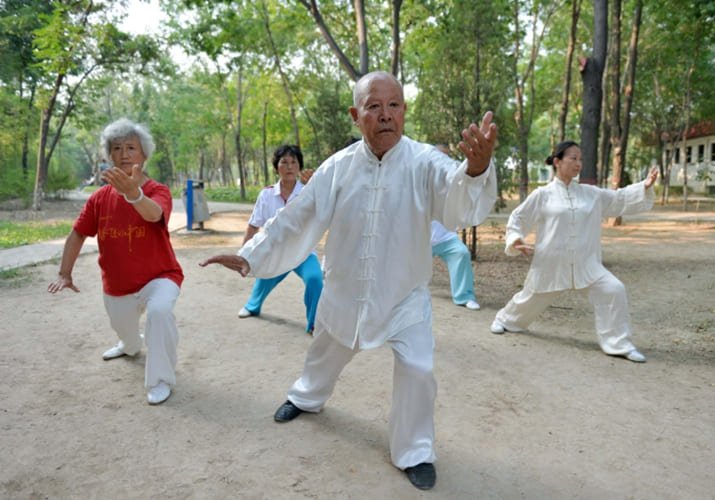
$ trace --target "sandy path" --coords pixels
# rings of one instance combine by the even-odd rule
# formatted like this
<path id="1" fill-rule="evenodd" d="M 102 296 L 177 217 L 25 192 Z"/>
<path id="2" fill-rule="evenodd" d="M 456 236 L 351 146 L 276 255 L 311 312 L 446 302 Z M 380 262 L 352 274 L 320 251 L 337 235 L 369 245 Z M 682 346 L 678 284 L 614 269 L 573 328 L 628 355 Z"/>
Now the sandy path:
<path id="1" fill-rule="evenodd" d="M 147 406 L 143 389 L 143 357 L 103 362 L 100 353 L 115 342 L 102 309 L 96 254 L 79 258 L 74 279 L 83 292 L 51 296 L 43 291 L 56 272 L 56 263 L 37 266 L 0 286 L 3 349 L 0 355 L 0 498 L 344 498 L 405 499 L 542 498 L 546 499 L 713 498 L 715 451 L 715 268 L 712 264 L 715 226 L 645 222 L 605 231 L 604 261 L 629 289 L 636 343 L 650 359 L 643 366 L 601 354 L 596 344 L 592 316 L 585 298 L 574 294 L 543 315 L 528 334 L 490 335 L 488 328 L 493 316 L 523 281 L 527 262 L 503 257 L 498 239 L 504 221 L 484 226 L 476 275 L 482 311 L 472 312 L 451 305 L 445 268 L 437 262 L 432 286 L 436 341 L 438 483 L 432 492 L 418 492 L 389 461 L 386 431 L 390 405 L 392 354 L 384 348 L 359 354 L 345 370 L 325 411 L 280 426 L 271 417 L 301 367 L 310 338 L 303 333 L 302 283 L 292 275 L 266 301 L 263 317 L 238 320 L 235 313 L 250 292 L 251 282 L 219 268 L 199 269 L 196 262 L 218 251 L 236 249 L 246 215 L 228 214 L 213 218 L 210 226 L 221 231 L 211 236 L 175 236 L 177 251 L 187 277 L 176 312 L 180 331 L 178 385 L 170 401 L 158 407 Z"/>

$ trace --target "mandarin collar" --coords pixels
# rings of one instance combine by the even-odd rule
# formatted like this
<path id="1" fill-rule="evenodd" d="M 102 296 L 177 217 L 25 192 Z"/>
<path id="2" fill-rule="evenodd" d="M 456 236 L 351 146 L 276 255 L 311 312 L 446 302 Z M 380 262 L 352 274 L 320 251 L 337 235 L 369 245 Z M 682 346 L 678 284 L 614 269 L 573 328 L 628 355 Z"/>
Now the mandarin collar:
<path id="1" fill-rule="evenodd" d="M 397 143 L 383 155 L 382 159 L 378 159 L 369 147 L 367 143 L 363 140 L 362 148 L 369 160 L 379 163 L 383 163 L 388 161 L 389 159 L 398 154 L 401 147 L 404 142 L 404 135 L 402 135 Z"/>
<path id="2" fill-rule="evenodd" d="M 578 184 L 577 180 L 576 182 L 576 177 L 573 178 L 569 184 L 564 183 L 558 176 L 554 175 L 552 182 L 554 182 L 557 186 L 561 186 L 565 189 L 569 189 L 570 186 L 574 184 Z"/>

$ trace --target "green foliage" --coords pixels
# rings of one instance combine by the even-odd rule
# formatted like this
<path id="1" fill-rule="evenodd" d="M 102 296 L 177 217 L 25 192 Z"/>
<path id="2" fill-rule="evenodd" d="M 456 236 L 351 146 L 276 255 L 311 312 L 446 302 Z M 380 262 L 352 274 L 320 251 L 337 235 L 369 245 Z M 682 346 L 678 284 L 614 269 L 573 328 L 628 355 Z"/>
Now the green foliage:
<path id="1" fill-rule="evenodd" d="M 204 189 L 204 194 L 207 201 L 242 203 L 255 203 L 260 191 L 264 188 L 257 186 L 246 186 L 246 200 L 241 199 L 239 189 L 233 187 L 223 186 L 221 187 L 208 187 Z M 171 189 L 173 199 L 183 199 L 185 188 L 175 187 Z"/>
<path id="2" fill-rule="evenodd" d="M 69 170 L 53 168 L 50 170 L 46 185 L 46 192 L 51 193 L 75 189 L 79 183 Z"/>
<path id="3" fill-rule="evenodd" d="M 212 201 L 251 203 L 255 203 L 256 200 L 262 188 L 258 186 L 246 186 L 246 200 L 240 199 L 240 190 L 236 188 L 226 187 L 219 187 L 207 188 L 205 192 L 207 200 Z"/>
<path id="4" fill-rule="evenodd" d="M 238 154 L 245 169 L 247 187 L 262 186 L 274 179 L 271 166 L 266 180 L 262 170 L 277 145 L 295 141 L 290 102 L 296 113 L 306 166 L 314 168 L 345 143 L 349 135 L 358 135 L 346 110 L 351 103 L 351 81 L 301 3 L 272 0 L 161 0 L 162 7 L 171 14 L 160 37 L 122 33 L 116 18 L 123 2 L 4 0 L 0 10 L 0 199 L 29 197 L 37 161 L 39 112 L 46 106 L 58 74 L 66 76 L 54 108 L 48 137 L 51 141 L 68 106 L 70 112 L 50 165 L 48 191 L 75 186 L 90 176 L 99 159 L 96 142 L 104 125 L 123 116 L 148 124 L 158 147 L 146 166 L 152 178 L 182 189 L 186 178 L 205 178 L 209 199 L 238 199 Z M 512 181 L 503 170 L 508 157 L 518 159 L 520 139 L 528 141 L 528 161 L 540 165 L 553 145 L 563 89 L 566 47 L 571 19 L 570 2 L 491 0 L 403 0 L 401 12 L 401 56 L 399 77 L 411 89 L 406 133 L 424 141 L 449 143 L 455 151 L 461 128 L 491 108 L 500 130 L 496 159 L 505 191 Z M 715 117 L 715 4 L 702 0 L 664 0 L 660 2 L 645 2 L 627 166 L 634 176 L 659 156 L 658 143 L 662 133 L 682 128 L 688 110 L 691 122 Z M 515 66 L 521 74 L 532 42 L 530 24 L 533 12 L 558 5 L 536 60 L 534 86 L 527 89 L 527 101 L 534 113 L 529 137 L 521 138 L 515 124 Z M 390 69 L 393 2 L 366 2 L 370 69 Z M 357 68 L 359 51 L 353 3 L 346 0 L 318 1 L 323 18 L 337 44 Z M 579 141 L 582 86 L 575 60 L 566 135 Z M 575 58 L 591 53 L 593 4 L 582 1 Z M 168 44 L 176 44 L 194 59 L 184 70 L 172 63 Z M 627 41 L 634 1 L 623 1 L 623 42 Z M 520 34 L 514 33 L 513 8 L 520 8 Z M 277 69 L 276 57 L 285 71 L 287 92 Z M 521 43 L 520 61 L 514 61 L 516 40 Z M 687 81 L 692 92 L 689 105 L 684 101 Z M 225 191 L 209 194 L 217 184 L 229 186 Z M 270 25 L 274 46 L 268 38 L 266 24 Z"/>
<path id="5" fill-rule="evenodd" d="M 66 237 L 72 229 L 72 221 L 50 222 L 24 222 L 20 223 L 5 221 L 0 221 L 0 248 L 10 248 L 34 243 L 47 240 Z"/>
<path id="6" fill-rule="evenodd" d="M 0 169 L 0 201 L 15 199 L 29 200 L 32 190 L 32 182 L 29 180 L 24 178 L 20 170 L 6 168 L 4 169 Z"/>

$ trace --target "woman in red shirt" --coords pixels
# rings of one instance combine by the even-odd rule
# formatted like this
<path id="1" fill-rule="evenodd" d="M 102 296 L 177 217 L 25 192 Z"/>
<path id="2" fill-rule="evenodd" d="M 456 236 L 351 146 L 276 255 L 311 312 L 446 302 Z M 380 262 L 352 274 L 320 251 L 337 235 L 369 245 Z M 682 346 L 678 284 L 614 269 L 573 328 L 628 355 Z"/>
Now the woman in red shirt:
<path id="1" fill-rule="evenodd" d="M 168 223 L 172 207 L 170 188 L 151 179 L 144 173 L 143 165 L 154 150 L 153 139 L 146 128 L 127 119 L 120 119 L 107 126 L 102 134 L 102 150 L 111 159 L 112 167 L 102 172 L 102 178 L 107 184 L 91 195 L 74 224 L 72 231 L 66 240 L 58 277 L 47 289 L 52 294 L 67 288 L 79 292 L 72 279 L 72 270 L 86 238 L 96 236 L 99 250 L 98 262 L 101 269 L 105 306 L 112 329 L 118 334 L 119 342 L 103 354 L 103 359 L 109 360 L 125 356 L 135 356 L 146 342 L 145 384 L 149 404 L 160 404 L 171 396 L 171 388 L 176 382 L 175 371 L 178 334 L 173 310 L 183 279 L 183 273 L 170 242 Z M 145 310 L 147 315 L 143 340 L 139 330 L 139 318 Z"/>

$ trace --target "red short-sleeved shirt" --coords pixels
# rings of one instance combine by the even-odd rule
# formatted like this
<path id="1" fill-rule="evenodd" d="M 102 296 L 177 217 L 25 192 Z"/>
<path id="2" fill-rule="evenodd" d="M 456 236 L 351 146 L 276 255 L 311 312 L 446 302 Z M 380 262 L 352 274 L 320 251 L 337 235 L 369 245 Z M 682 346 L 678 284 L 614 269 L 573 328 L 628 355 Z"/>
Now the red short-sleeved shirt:
<path id="1" fill-rule="evenodd" d="M 171 245 L 168 227 L 168 222 L 172 207 L 171 193 L 167 186 L 149 179 L 141 186 L 145 196 L 150 198 L 163 209 L 162 220 L 153 223 L 144 220 L 134 208 L 110 185 L 105 186 L 93 193 L 85 205 L 74 225 L 74 229 L 79 233 L 86 236 L 97 236 L 99 251 L 98 263 L 101 269 L 104 292 L 115 297 L 137 292 L 151 280 L 159 278 L 169 278 L 181 287 L 184 276 Z"/>

